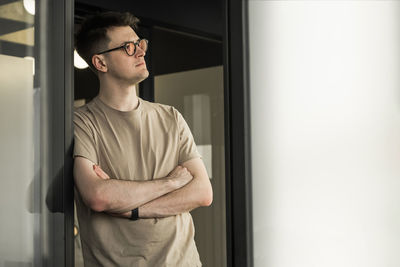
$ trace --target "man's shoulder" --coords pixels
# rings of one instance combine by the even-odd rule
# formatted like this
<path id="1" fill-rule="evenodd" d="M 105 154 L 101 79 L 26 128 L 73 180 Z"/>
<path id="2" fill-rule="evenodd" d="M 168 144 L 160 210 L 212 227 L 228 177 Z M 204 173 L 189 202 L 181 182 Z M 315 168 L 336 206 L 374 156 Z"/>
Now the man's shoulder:
<path id="1" fill-rule="evenodd" d="M 93 111 L 93 107 L 94 103 L 93 100 L 79 107 L 74 108 L 74 121 L 79 120 L 83 120 L 85 121 L 93 119 L 94 116 Z"/>
<path id="2" fill-rule="evenodd" d="M 163 116 L 169 116 L 176 117 L 176 116 L 178 112 L 175 107 L 174 107 L 170 105 L 160 103 L 145 101 L 147 100 L 142 100 L 143 106 L 143 110 L 148 113 L 151 114 L 155 114 Z"/>

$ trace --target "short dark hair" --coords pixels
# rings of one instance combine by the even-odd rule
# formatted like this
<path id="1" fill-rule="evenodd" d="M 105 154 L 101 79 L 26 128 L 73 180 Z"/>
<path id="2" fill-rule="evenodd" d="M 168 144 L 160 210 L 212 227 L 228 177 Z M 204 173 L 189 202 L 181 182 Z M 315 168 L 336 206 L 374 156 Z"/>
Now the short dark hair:
<path id="1" fill-rule="evenodd" d="M 77 33 L 75 37 L 75 47 L 78 53 L 88 64 L 92 70 L 96 70 L 92 63 L 91 59 L 93 55 L 101 50 L 106 48 L 106 44 L 110 41 L 107 35 L 107 30 L 112 27 L 125 26 L 129 26 L 135 31 L 138 27 L 139 19 L 133 15 L 127 12 L 123 13 L 109 11 L 111 12 L 107 12 L 99 13 L 87 18 L 82 24 Z"/>

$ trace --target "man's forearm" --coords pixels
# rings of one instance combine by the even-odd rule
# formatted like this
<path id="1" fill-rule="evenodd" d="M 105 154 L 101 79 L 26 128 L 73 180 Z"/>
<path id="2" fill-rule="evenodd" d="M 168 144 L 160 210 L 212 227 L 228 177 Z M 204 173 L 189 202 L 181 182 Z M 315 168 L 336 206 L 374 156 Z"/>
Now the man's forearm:
<path id="1" fill-rule="evenodd" d="M 114 179 L 100 180 L 95 189 L 95 197 L 90 205 L 95 211 L 115 213 L 124 213 L 162 196 L 178 188 L 177 186 L 172 180 L 163 178 L 164 179 L 157 179 L 149 181 L 130 181 Z"/>
<path id="2" fill-rule="evenodd" d="M 74 173 L 76 184 L 86 204 L 92 209 L 99 212 L 117 213 L 122 214 L 127 212 L 172 191 L 181 188 L 194 178 L 185 167 L 179 166 L 169 173 L 167 177 L 148 181 L 136 181 L 112 179 L 97 165 L 91 165 L 87 159 L 80 158 L 75 160 Z"/>
<path id="3" fill-rule="evenodd" d="M 139 207 L 139 217 L 143 218 L 166 217 L 190 211 L 200 206 L 209 206 L 212 201 L 212 188 L 204 164 L 200 158 L 196 158 L 185 162 L 180 166 L 178 166 L 169 174 L 167 178 L 159 179 L 147 182 L 123 181 L 119 180 L 109 179 L 108 175 L 99 168 L 94 168 L 97 176 L 109 183 L 105 194 L 100 194 L 109 204 L 102 208 L 96 211 L 103 211 L 115 216 L 130 218 L 132 208 Z M 150 183 L 157 183 L 170 178 L 180 185 L 173 184 L 172 188 L 166 189 L 162 187 L 157 190 L 158 186 Z M 139 186 L 149 186 L 145 191 Z M 103 186 L 108 185 L 103 182 Z"/>
<path id="4" fill-rule="evenodd" d="M 201 206 L 209 206 L 212 201 L 212 189 L 209 180 L 204 178 L 195 177 L 192 181 L 183 187 L 151 201 L 139 207 L 139 218 L 150 218 L 171 216 L 190 211 Z"/>

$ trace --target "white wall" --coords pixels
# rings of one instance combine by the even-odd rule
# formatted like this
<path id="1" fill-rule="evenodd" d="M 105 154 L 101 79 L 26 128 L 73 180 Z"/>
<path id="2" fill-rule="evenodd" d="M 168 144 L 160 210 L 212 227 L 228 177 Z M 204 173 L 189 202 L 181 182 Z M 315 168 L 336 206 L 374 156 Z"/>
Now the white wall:
<path id="1" fill-rule="evenodd" d="M 400 1 L 257 1 L 249 0 L 250 67 L 253 194 L 254 260 L 256 267 L 341 267 L 400 266 L 400 42 Z"/>
<path id="2" fill-rule="evenodd" d="M 35 174 L 34 157 L 34 116 L 33 61 L 11 56 L 0 55 L 0 154 L 0 267 L 15 266 L 29 266 L 33 263 L 34 243 L 34 202 L 37 197 L 34 193 L 34 183 L 33 179 Z"/>

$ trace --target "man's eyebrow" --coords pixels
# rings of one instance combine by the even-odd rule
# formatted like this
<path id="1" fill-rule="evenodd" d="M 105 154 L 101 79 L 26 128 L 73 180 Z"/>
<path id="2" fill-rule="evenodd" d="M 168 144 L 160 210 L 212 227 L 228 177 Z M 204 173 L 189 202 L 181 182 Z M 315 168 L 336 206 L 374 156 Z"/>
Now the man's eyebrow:
<path id="1" fill-rule="evenodd" d="M 136 40 L 125 41 L 121 43 L 120 42 L 120 46 L 121 46 L 129 42 L 134 42 L 135 43 L 141 38 L 137 37 L 139 38 L 135 38 Z"/>

